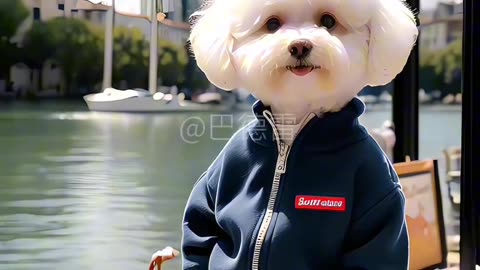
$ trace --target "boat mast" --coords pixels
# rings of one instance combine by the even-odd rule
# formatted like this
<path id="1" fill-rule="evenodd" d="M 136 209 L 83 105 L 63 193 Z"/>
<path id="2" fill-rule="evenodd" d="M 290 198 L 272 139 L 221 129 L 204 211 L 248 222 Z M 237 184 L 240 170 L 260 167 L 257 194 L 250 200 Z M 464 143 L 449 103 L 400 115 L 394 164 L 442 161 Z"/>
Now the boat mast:
<path id="1" fill-rule="evenodd" d="M 104 60 L 103 84 L 103 90 L 112 87 L 112 78 L 113 56 L 113 35 L 115 20 L 115 0 L 112 0 L 112 4 L 110 10 L 109 8 L 106 15 L 105 28 L 105 37 Z"/>
<path id="2" fill-rule="evenodd" d="M 150 50 L 149 71 L 149 91 L 152 95 L 157 92 L 158 68 L 158 28 L 157 11 L 158 9 L 157 4 L 157 0 L 153 0 L 152 3 L 150 16 L 151 20 L 150 22 L 151 26 L 150 31 L 151 29 L 150 42 Z M 160 10 L 162 10 L 162 4 L 160 1 Z"/>

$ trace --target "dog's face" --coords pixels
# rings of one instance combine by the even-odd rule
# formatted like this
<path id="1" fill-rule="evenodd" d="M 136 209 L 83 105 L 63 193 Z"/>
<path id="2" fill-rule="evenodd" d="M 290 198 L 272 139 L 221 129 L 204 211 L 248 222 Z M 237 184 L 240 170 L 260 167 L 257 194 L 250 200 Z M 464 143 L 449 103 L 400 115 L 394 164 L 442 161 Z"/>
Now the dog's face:
<path id="1" fill-rule="evenodd" d="M 389 83 L 404 67 L 418 34 L 413 13 L 399 0 L 215 0 L 199 11 L 190 36 L 193 51 L 199 66 L 213 84 L 222 89 L 245 88 L 266 104 L 295 110 L 301 107 L 308 107 L 311 111 L 323 110 L 330 111 L 339 109 L 354 97 L 366 85 L 383 85 Z"/>

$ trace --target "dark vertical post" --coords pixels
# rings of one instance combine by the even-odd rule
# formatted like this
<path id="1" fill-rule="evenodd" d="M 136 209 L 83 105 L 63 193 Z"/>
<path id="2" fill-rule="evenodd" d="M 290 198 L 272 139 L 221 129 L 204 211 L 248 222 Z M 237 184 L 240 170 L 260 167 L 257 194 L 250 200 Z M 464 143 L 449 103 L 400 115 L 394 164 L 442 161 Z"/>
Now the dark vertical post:
<path id="1" fill-rule="evenodd" d="M 464 0 L 463 45 L 463 68 L 462 125 L 462 155 L 461 178 L 461 206 L 460 229 L 461 238 L 460 241 L 460 270 L 471 270 L 475 269 L 475 262 L 479 260 L 478 249 L 480 244 L 479 237 L 480 231 L 478 227 L 479 223 L 480 207 L 479 189 L 480 171 L 478 168 L 480 159 L 478 152 L 473 151 L 480 147 L 480 81 L 478 77 L 480 73 L 480 69 L 478 63 L 480 60 L 480 45 L 477 38 L 480 34 L 480 1 L 476 0 Z"/>
<path id="2" fill-rule="evenodd" d="M 191 50 L 191 45 L 188 40 L 185 45 L 185 49 L 187 53 L 188 59 L 187 65 L 184 71 L 185 77 L 185 81 L 184 86 L 189 90 L 189 94 L 192 95 L 195 90 L 196 73 L 197 67 L 196 61 L 194 56 Z M 183 6 L 182 5 L 184 21 L 190 24 L 190 16 L 201 6 L 193 4 L 192 1 L 186 0 L 182 0 Z"/>
<path id="3" fill-rule="evenodd" d="M 394 150 L 394 162 L 400 162 L 405 161 L 405 157 L 408 156 L 413 160 L 418 160 L 418 154 L 418 95 L 419 83 L 418 79 L 419 67 L 418 51 L 419 43 L 419 38 L 417 44 L 413 49 L 404 70 L 397 76 L 393 82 L 394 87 L 393 96 L 393 121 L 397 138 Z M 418 22 L 419 0 L 406 0 L 408 4 L 417 15 L 417 26 Z"/>
<path id="4" fill-rule="evenodd" d="M 190 2 L 189 0 L 182 0 L 182 20 L 186 22 L 190 21 L 189 20 L 189 16 L 194 12 L 191 11 Z"/>

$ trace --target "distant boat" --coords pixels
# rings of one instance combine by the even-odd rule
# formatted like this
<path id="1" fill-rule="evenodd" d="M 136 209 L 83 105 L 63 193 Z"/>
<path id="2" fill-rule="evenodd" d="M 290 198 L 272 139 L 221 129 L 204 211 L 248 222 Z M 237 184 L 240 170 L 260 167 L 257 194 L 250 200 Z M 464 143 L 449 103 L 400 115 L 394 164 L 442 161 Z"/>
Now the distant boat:
<path id="1" fill-rule="evenodd" d="M 158 91 L 157 83 L 158 59 L 158 23 L 164 21 L 166 17 L 165 13 L 173 11 L 174 0 L 86 0 L 97 7 L 107 11 L 107 18 L 105 24 L 105 44 L 104 67 L 103 92 L 84 96 L 84 99 L 89 109 L 93 111 L 138 112 L 160 112 L 205 111 L 222 111 L 228 109 L 229 105 L 205 104 L 201 104 L 187 101 L 177 95 L 177 91 L 171 94 L 164 94 Z M 149 83 L 149 92 L 141 89 L 118 90 L 111 87 L 112 73 L 113 49 L 113 37 L 114 19 L 117 12 L 127 16 L 144 18 L 149 20 L 151 33 L 150 40 Z M 85 4 L 85 7 L 78 6 L 77 9 L 87 9 L 92 8 Z M 78 5 L 87 3 L 84 1 L 79 1 Z"/>
<path id="2" fill-rule="evenodd" d="M 423 89 L 419 89 L 419 94 L 418 92 L 419 98 L 419 103 L 423 104 L 426 103 L 432 102 L 433 99 L 431 95 L 427 94 L 425 90 Z"/>
<path id="3" fill-rule="evenodd" d="M 172 87 L 169 94 L 158 92 L 152 95 L 149 91 L 141 89 L 118 90 L 113 88 L 107 88 L 102 93 L 90 94 L 83 97 L 90 111 L 126 112 L 193 112 L 210 111 L 214 112 L 219 111 L 230 111 L 235 109 L 235 104 L 226 103 L 222 104 L 214 93 L 206 93 L 198 98 L 199 102 L 195 102 L 184 100 L 184 94 L 178 94 L 178 87 Z"/>
<path id="4" fill-rule="evenodd" d="M 207 92 L 197 96 L 194 100 L 195 100 L 195 102 L 203 104 L 221 104 L 222 100 L 222 98 L 221 94 L 212 92 Z"/>
<path id="5" fill-rule="evenodd" d="M 449 94 L 443 98 L 442 103 L 445 104 L 451 105 L 454 104 L 461 104 L 462 102 L 462 94 L 460 93 L 455 94 L 457 95 Z"/>
<path id="6" fill-rule="evenodd" d="M 379 99 L 380 102 L 391 103 L 392 101 L 392 96 L 388 91 L 384 91 L 380 94 Z"/>
<path id="7" fill-rule="evenodd" d="M 366 104 L 374 104 L 378 102 L 378 98 L 374 95 L 360 95 L 359 98 L 361 100 Z"/>
<path id="8" fill-rule="evenodd" d="M 173 11 L 174 4 L 174 0 L 86 0 L 96 8 L 108 11 L 105 27 L 105 43 L 103 92 L 84 96 L 84 100 L 90 110 L 95 111 L 126 112 L 199 112 L 204 111 L 211 112 L 241 110 L 246 109 L 241 102 L 237 103 L 223 100 L 219 93 L 206 93 L 199 95 L 192 101 L 185 100 L 185 94 L 178 94 L 178 89 L 174 86 L 168 95 L 158 91 L 157 80 L 158 62 L 158 49 L 157 45 L 158 37 L 158 23 L 163 23 L 188 33 L 189 25 L 184 23 L 173 22 L 166 18 L 165 13 Z M 149 19 L 151 29 L 150 44 L 149 77 L 149 90 L 138 89 L 120 90 L 111 87 L 112 71 L 113 31 L 115 13 L 120 13 L 128 16 Z M 79 5 L 83 3 L 84 7 L 78 6 L 79 10 L 93 8 L 85 4 L 88 2 L 82 1 L 77 3 Z"/>
<path id="9" fill-rule="evenodd" d="M 455 103 L 458 104 L 462 104 L 462 93 L 457 93 L 455 96 Z"/>

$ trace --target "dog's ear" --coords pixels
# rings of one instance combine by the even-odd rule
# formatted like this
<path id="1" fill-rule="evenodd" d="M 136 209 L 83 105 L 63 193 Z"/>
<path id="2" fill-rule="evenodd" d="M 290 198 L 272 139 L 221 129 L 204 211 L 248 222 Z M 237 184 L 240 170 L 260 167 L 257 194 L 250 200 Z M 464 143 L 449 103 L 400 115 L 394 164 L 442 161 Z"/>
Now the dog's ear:
<path id="1" fill-rule="evenodd" d="M 189 39 L 191 49 L 199 67 L 205 74 L 211 83 L 224 90 L 231 90 L 237 87 L 237 74 L 231 60 L 233 45 L 234 40 L 228 23 L 221 21 L 225 16 L 219 6 L 218 0 L 192 15 L 192 27 Z"/>
<path id="2" fill-rule="evenodd" d="M 374 86 L 385 85 L 389 83 L 402 71 L 417 40 L 418 36 L 418 31 L 415 18 L 411 10 L 405 5 L 404 0 L 376 0 L 378 6 L 373 10 L 373 15 L 369 23 L 370 34 L 368 64 L 368 78 L 367 85 Z"/>

